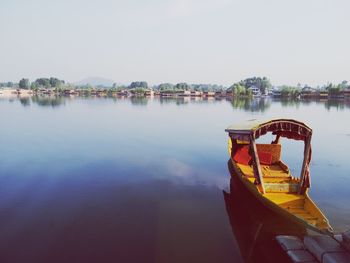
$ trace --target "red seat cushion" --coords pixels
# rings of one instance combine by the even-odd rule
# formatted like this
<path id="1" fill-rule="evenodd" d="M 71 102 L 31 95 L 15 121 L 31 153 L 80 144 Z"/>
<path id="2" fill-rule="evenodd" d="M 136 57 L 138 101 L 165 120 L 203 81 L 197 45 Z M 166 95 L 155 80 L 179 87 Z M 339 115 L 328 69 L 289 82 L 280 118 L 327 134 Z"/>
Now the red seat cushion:
<path id="1" fill-rule="evenodd" d="M 237 150 L 233 158 L 237 163 L 245 165 L 248 165 L 251 159 L 251 156 L 249 154 L 249 147 L 247 146 L 242 146 L 241 148 Z"/>
<path id="2" fill-rule="evenodd" d="M 247 165 L 249 165 L 250 160 L 251 162 L 251 157 L 249 154 L 249 147 L 248 145 L 240 147 L 236 152 L 233 157 L 234 161 L 235 161 L 240 164 Z M 272 154 L 269 152 L 262 151 L 258 151 L 258 155 L 260 163 L 260 164 L 267 165 L 271 165 L 272 163 Z"/>
<path id="3" fill-rule="evenodd" d="M 272 154 L 270 152 L 258 151 L 258 155 L 260 163 L 260 164 L 267 165 L 271 165 L 272 163 Z"/>

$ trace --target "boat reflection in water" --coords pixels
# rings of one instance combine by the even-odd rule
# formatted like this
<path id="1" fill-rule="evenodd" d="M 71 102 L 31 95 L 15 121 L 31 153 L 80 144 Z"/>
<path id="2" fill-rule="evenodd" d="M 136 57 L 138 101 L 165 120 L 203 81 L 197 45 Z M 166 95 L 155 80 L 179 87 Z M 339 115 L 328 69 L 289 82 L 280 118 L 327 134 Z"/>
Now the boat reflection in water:
<path id="1" fill-rule="evenodd" d="M 307 233 L 306 229 L 298 224 L 292 224 L 283 217 L 264 206 L 252 196 L 235 174 L 231 161 L 229 160 L 227 165 L 231 175 L 230 184 L 230 193 L 223 191 L 227 213 L 229 218 L 233 233 L 237 241 L 240 252 L 245 263 L 266 262 L 291 262 L 287 255 L 278 245 L 274 238 L 278 235 L 292 235 L 302 237 Z"/>

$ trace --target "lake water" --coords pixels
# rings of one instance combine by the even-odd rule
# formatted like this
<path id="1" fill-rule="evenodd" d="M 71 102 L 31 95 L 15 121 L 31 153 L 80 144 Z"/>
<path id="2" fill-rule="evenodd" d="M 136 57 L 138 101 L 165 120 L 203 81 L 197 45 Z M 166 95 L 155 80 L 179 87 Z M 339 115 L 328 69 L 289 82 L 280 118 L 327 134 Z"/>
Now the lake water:
<path id="1" fill-rule="evenodd" d="M 0 99 L 0 262 L 15 262 L 244 262 L 240 235 L 232 230 L 238 227 L 233 222 L 222 191 L 230 192 L 230 174 L 228 170 L 227 135 L 224 130 L 229 124 L 254 118 L 286 117 L 306 121 L 313 129 L 313 158 L 311 164 L 312 187 L 309 194 L 326 215 L 336 232 L 350 229 L 350 168 L 349 164 L 350 134 L 350 105 L 340 101 L 316 102 L 302 102 L 274 101 L 270 99 L 229 101 L 225 100 L 168 100 L 139 98 L 127 99 L 105 98 L 33 98 L 26 99 Z M 303 152 L 303 143 L 283 140 L 283 159 L 290 167 L 293 174 L 298 176 Z M 240 206 L 239 211 L 245 213 L 245 207 Z"/>

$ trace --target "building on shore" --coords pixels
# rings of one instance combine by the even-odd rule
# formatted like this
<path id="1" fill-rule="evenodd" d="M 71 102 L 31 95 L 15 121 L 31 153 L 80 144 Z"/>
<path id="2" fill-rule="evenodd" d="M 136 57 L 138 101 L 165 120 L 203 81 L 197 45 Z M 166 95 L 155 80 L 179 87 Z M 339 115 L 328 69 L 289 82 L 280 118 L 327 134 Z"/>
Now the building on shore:
<path id="1" fill-rule="evenodd" d="M 215 92 L 211 91 L 206 91 L 204 92 L 203 93 L 203 97 L 214 97 L 215 96 Z"/>
<path id="2" fill-rule="evenodd" d="M 350 98 L 350 87 L 349 87 L 345 89 L 344 88 L 343 93 L 344 99 L 345 99 L 349 100 Z"/>
<path id="3" fill-rule="evenodd" d="M 260 97 L 261 95 L 260 89 L 259 88 L 255 86 L 252 86 L 250 87 L 246 90 L 250 90 L 252 93 L 253 97 Z"/>
<path id="4" fill-rule="evenodd" d="M 345 90 L 340 90 L 342 91 L 329 91 L 329 93 L 328 98 L 333 99 L 344 99 L 345 97 Z"/>
<path id="5" fill-rule="evenodd" d="M 33 91 L 29 89 L 17 89 L 17 94 L 20 96 L 31 96 L 33 95 Z"/>
<path id="6" fill-rule="evenodd" d="M 42 87 L 38 89 L 37 92 L 38 94 L 49 95 L 53 94 L 55 92 L 51 89 L 49 89 L 47 88 Z"/>
<path id="7" fill-rule="evenodd" d="M 131 95 L 131 96 L 138 97 L 144 97 L 145 95 L 145 93 L 143 89 L 130 89 L 129 91 Z"/>
<path id="8" fill-rule="evenodd" d="M 0 89 L 0 95 L 3 97 L 12 97 L 23 96 L 21 97 L 31 96 L 33 95 L 33 91 L 29 89 L 25 89 L 7 88 L 2 88 L 4 89 Z"/>
<path id="9" fill-rule="evenodd" d="M 225 92 L 226 99 L 227 98 L 233 98 L 233 89 L 232 88 L 228 88 Z"/>
<path id="10" fill-rule="evenodd" d="M 153 89 L 147 89 L 144 94 L 145 94 L 146 97 L 153 97 L 154 96 L 154 92 Z"/>
<path id="11" fill-rule="evenodd" d="M 68 89 L 64 89 L 63 92 L 64 95 L 69 96 L 79 95 L 79 93 L 74 89 L 70 89 L 70 88 Z"/>
<path id="12" fill-rule="evenodd" d="M 280 89 L 276 88 L 275 88 L 273 89 L 272 90 L 272 97 L 275 98 L 281 98 L 282 97 L 282 93 Z"/>
<path id="13" fill-rule="evenodd" d="M 164 91 L 160 91 L 160 96 L 163 97 L 173 98 L 176 97 L 176 93 L 172 90 L 162 90 Z"/>
<path id="14" fill-rule="evenodd" d="M 317 89 L 316 94 L 317 99 L 323 100 L 327 100 L 329 95 L 327 90 L 318 90 Z"/>
<path id="15" fill-rule="evenodd" d="M 130 92 L 126 89 L 122 89 L 122 90 L 117 91 L 116 95 L 117 93 L 117 96 L 123 97 L 127 97 L 130 96 Z"/>
<path id="16" fill-rule="evenodd" d="M 96 93 L 97 96 L 99 97 L 103 97 L 107 96 L 107 91 L 103 89 L 98 89 Z"/>
<path id="17" fill-rule="evenodd" d="M 180 97 L 190 97 L 191 95 L 191 91 L 189 90 L 178 90 L 180 91 L 176 91 L 176 95 Z"/>
<path id="18" fill-rule="evenodd" d="M 222 90 L 223 91 L 216 91 L 215 94 L 216 99 L 217 98 L 221 98 L 226 97 L 226 91 Z"/>
<path id="19" fill-rule="evenodd" d="M 191 97 L 201 97 L 202 96 L 202 92 L 200 91 L 192 90 L 190 93 Z"/>
<path id="20" fill-rule="evenodd" d="M 314 98 L 318 97 L 318 93 L 316 89 L 315 88 L 307 87 L 309 86 L 305 87 L 301 90 L 300 97 L 303 99 L 307 99 Z"/>

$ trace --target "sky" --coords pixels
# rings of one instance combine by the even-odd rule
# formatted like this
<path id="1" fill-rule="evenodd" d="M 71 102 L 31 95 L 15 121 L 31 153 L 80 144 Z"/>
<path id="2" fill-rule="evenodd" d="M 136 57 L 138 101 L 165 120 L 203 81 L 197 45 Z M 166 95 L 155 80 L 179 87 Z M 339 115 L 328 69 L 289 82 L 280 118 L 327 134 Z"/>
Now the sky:
<path id="1" fill-rule="evenodd" d="M 212 83 L 228 85 L 251 76 L 267 76 L 274 85 L 286 84 L 293 85 L 298 84 L 321 85 L 329 82 L 338 83 L 344 80 L 350 80 L 350 1 L 346 0 L 174 0 L 130 0 L 126 1 L 114 0 L 0 0 L 0 81 L 18 81 L 23 77 L 33 80 L 37 78 L 54 76 L 69 82 L 75 82 L 87 77 L 96 76 L 107 78 L 123 84 L 144 80 L 151 84 L 156 84 L 165 82 Z"/>

